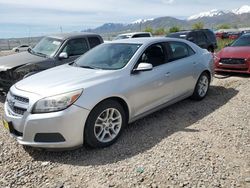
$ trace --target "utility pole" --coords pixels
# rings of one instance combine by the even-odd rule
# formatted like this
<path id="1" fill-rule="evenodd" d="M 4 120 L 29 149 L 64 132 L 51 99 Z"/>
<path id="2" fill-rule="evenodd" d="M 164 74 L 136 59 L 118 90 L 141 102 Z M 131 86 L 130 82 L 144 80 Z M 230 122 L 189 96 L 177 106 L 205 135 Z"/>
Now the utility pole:
<path id="1" fill-rule="evenodd" d="M 60 26 L 60 30 L 62 34 L 63 31 L 62 26 Z"/>

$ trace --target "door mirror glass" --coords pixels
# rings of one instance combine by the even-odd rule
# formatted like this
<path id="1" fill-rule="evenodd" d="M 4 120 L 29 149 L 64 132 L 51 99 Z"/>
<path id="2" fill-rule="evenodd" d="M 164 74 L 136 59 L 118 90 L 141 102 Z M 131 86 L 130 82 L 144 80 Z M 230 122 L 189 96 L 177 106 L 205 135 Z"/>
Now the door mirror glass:
<path id="1" fill-rule="evenodd" d="M 153 69 L 153 65 L 149 63 L 147 63 L 141 62 L 141 64 L 140 62 L 138 66 L 134 71 L 138 72 L 139 71 L 149 71 Z"/>
<path id="2" fill-rule="evenodd" d="M 68 59 L 68 54 L 65 52 L 63 52 L 59 54 L 59 59 Z"/>
<path id="3" fill-rule="evenodd" d="M 189 37 L 188 40 L 192 42 L 194 42 L 194 37 Z"/>

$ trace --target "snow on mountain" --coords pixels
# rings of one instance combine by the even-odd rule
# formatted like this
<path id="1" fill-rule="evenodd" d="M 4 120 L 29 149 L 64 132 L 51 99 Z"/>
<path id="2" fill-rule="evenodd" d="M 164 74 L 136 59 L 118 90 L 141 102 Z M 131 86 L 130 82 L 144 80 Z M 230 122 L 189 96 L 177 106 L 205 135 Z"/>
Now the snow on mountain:
<path id="1" fill-rule="evenodd" d="M 194 20 L 200 18 L 207 17 L 211 17 L 223 15 L 229 13 L 233 13 L 239 15 L 245 13 L 250 13 L 250 6 L 246 5 L 245 5 L 241 7 L 240 8 L 229 11 L 227 10 L 220 10 L 214 9 L 210 11 L 204 12 L 198 13 L 200 14 L 193 15 L 187 18 L 189 19 L 186 20 Z"/>
<path id="2" fill-rule="evenodd" d="M 132 24 L 136 24 L 143 23 L 149 21 L 153 21 L 155 19 L 153 18 L 149 19 L 139 19 L 133 22 L 132 23 Z"/>
<path id="3" fill-rule="evenodd" d="M 212 17 L 221 15 L 225 14 L 223 11 L 215 9 L 213 9 L 213 10 L 205 12 L 202 12 L 200 13 L 189 17 L 188 20 L 192 20 L 204 17 Z"/>
<path id="4" fill-rule="evenodd" d="M 246 5 L 243 6 L 237 9 L 232 10 L 232 11 L 234 14 L 238 14 L 239 16 L 239 14 L 250 13 L 250 6 Z"/>

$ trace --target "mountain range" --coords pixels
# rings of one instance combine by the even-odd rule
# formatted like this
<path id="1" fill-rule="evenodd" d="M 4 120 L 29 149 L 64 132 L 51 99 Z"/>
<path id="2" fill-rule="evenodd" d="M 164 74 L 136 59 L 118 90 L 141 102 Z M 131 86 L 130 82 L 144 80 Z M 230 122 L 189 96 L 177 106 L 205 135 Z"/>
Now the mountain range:
<path id="1" fill-rule="evenodd" d="M 172 17 L 167 16 L 163 17 L 148 19 L 139 19 L 133 22 L 128 24 L 120 23 L 107 23 L 101 26 L 94 29 L 89 29 L 85 31 L 89 32 L 93 32 L 105 35 L 106 37 L 107 35 L 111 36 L 118 33 L 128 32 L 141 31 L 148 27 L 155 29 L 159 28 L 163 28 L 167 29 L 174 26 L 178 26 L 182 29 L 190 29 L 194 23 L 203 22 L 206 28 L 214 29 L 220 24 L 229 24 L 233 27 L 245 27 L 250 26 L 250 6 L 245 5 L 239 8 L 231 10 L 222 10 L 214 9 L 206 12 L 202 12 L 198 14 L 190 16 L 186 19 L 179 19 Z"/>

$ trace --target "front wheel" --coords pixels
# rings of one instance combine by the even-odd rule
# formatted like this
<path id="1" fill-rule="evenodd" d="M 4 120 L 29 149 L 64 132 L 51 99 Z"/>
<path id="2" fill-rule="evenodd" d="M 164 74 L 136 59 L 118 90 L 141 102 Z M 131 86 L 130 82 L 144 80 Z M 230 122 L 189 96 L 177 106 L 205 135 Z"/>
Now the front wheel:
<path id="1" fill-rule="evenodd" d="M 111 100 L 107 100 L 99 104 L 91 111 L 89 116 L 86 122 L 84 134 L 84 142 L 89 146 L 95 148 L 108 146 L 114 143 L 118 138 L 121 135 L 122 131 L 126 124 L 126 116 L 123 107 L 117 101 Z"/>
<path id="2" fill-rule="evenodd" d="M 205 72 L 203 72 L 200 76 L 198 80 L 195 88 L 194 91 L 193 95 L 191 97 L 192 99 L 197 100 L 201 100 L 205 98 L 209 89 L 210 83 L 210 79 L 209 75 Z"/>

